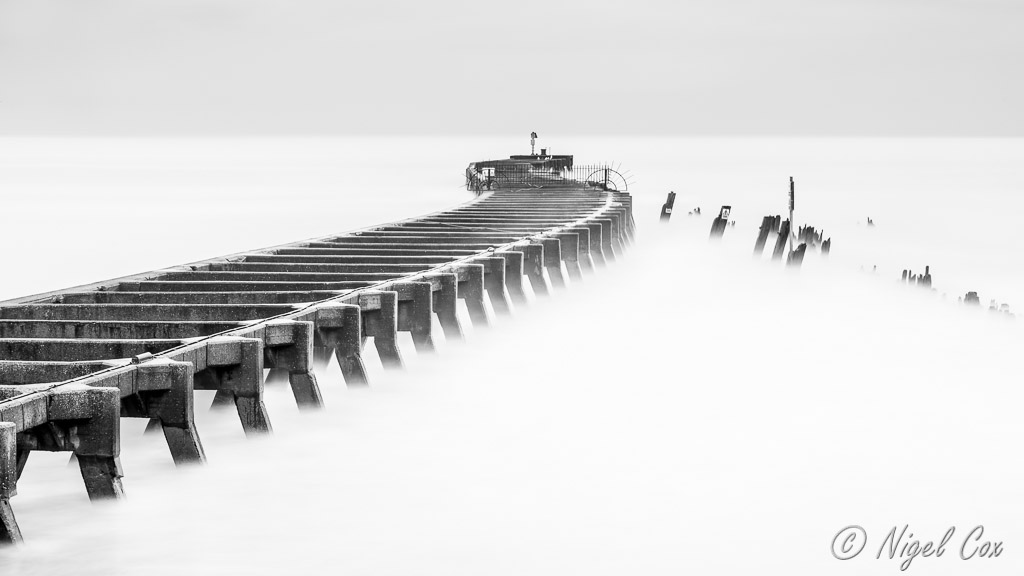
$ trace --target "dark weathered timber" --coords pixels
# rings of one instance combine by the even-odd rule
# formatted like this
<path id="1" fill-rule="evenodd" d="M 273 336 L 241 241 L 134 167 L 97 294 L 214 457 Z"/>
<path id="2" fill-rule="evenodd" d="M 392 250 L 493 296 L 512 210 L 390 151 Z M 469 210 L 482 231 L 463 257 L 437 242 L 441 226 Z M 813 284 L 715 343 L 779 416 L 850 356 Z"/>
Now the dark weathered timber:
<path id="1" fill-rule="evenodd" d="M 23 539 L 10 502 L 32 450 L 63 450 L 75 453 L 90 498 L 119 498 L 123 493 L 119 455 L 120 417 L 149 419 L 148 430 L 162 431 L 175 464 L 202 462 L 206 458 L 194 421 L 194 390 L 215 390 L 217 405 L 232 406 L 246 435 L 272 431 L 263 396 L 265 369 L 279 382 L 288 382 L 300 409 L 316 409 L 324 404 L 315 370 L 336 359 L 347 386 L 368 384 L 363 355 L 368 339 L 387 370 L 404 366 L 398 334 L 408 332 L 418 354 L 435 350 L 435 317 L 446 340 L 464 338 L 457 302 L 464 301 L 474 327 L 489 326 L 491 314 L 506 314 L 527 302 L 526 279 L 535 295 L 582 280 L 586 273 L 616 259 L 634 239 L 632 204 L 629 194 L 542 174 L 530 189 L 505 189 L 481 194 L 466 205 L 412 219 L 287 245 L 246 252 L 89 285 L 0 302 L 0 542 L 14 543 Z"/>

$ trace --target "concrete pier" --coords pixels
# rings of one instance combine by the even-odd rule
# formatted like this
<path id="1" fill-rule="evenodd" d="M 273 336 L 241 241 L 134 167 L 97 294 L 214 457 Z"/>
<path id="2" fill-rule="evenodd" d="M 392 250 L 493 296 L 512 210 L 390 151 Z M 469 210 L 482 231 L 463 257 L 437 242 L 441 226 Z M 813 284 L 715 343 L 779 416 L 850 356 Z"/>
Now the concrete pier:
<path id="1" fill-rule="evenodd" d="M 201 463 L 206 457 L 195 422 L 194 390 L 216 391 L 216 405 L 233 408 L 246 435 L 271 433 L 271 420 L 263 400 L 265 368 L 278 382 L 288 381 L 300 410 L 323 407 L 322 382 L 316 371 L 337 360 L 346 386 L 369 384 L 363 356 L 368 338 L 386 370 L 404 367 L 397 333 L 409 332 L 417 353 L 433 353 L 438 335 L 431 326 L 435 315 L 445 339 L 464 339 L 457 301 L 464 301 L 474 328 L 490 325 L 489 310 L 500 316 L 528 303 L 525 279 L 536 296 L 582 281 L 584 274 L 615 260 L 633 242 L 635 227 L 629 193 L 607 189 L 607 183 L 586 183 L 545 175 L 539 186 L 498 188 L 454 209 L 350 233 L 221 257 L 79 287 L 0 302 L 0 542 L 14 543 L 23 539 L 11 503 L 32 450 L 61 450 L 75 453 L 90 498 L 120 498 L 123 494 L 120 463 L 120 418 L 146 418 L 150 429 L 162 431 L 175 464 Z"/>

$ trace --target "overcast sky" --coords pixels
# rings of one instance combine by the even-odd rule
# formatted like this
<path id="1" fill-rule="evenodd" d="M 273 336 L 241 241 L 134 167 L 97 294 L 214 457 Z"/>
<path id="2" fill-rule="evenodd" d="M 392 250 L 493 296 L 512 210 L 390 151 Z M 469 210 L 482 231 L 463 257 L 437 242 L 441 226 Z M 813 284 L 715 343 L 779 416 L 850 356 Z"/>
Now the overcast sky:
<path id="1" fill-rule="evenodd" d="M 1024 0 L 722 0 L 561 2 L 262 0 L 0 0 L 0 134 L 482 133 L 525 132 L 675 134 L 968 135 L 1024 135 Z"/>

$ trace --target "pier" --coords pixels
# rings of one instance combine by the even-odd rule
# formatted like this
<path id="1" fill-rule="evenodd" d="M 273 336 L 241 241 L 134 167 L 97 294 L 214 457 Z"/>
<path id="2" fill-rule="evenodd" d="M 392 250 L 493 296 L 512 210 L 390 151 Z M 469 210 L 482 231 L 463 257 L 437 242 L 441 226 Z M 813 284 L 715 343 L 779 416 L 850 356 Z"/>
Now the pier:
<path id="1" fill-rule="evenodd" d="M 573 166 L 572 156 L 551 157 L 541 154 L 471 164 L 466 170 L 467 188 L 478 196 L 457 208 L 362 230 L 231 255 L 82 286 L 0 302 L 0 541 L 13 544 L 23 539 L 10 502 L 32 451 L 69 451 L 76 456 L 88 494 L 93 500 L 123 497 L 120 461 L 120 418 L 146 418 L 152 430 L 162 430 L 175 464 L 202 463 L 206 457 L 194 420 L 194 390 L 215 390 L 215 404 L 233 405 L 246 435 L 271 433 L 271 419 L 263 400 L 264 377 L 288 381 L 301 410 L 323 407 L 317 373 L 334 357 L 348 387 L 368 384 L 362 356 L 370 339 L 386 370 L 404 367 L 397 333 L 409 332 L 417 353 L 433 352 L 433 316 L 448 340 L 464 337 L 456 309 L 462 299 L 474 326 L 487 326 L 490 312 L 505 315 L 526 302 L 526 282 L 537 296 L 581 279 L 585 274 L 618 258 L 633 239 L 632 201 L 619 174 L 609 166 Z"/>

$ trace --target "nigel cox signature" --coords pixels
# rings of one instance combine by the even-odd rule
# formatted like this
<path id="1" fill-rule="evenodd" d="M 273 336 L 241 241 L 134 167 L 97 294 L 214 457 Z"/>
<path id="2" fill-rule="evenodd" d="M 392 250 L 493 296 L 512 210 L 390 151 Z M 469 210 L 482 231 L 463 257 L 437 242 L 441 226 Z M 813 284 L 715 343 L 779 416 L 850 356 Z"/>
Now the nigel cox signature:
<path id="1" fill-rule="evenodd" d="M 958 532 L 957 527 L 950 527 L 938 541 L 930 539 L 923 541 L 909 530 L 909 525 L 892 527 L 880 542 L 874 559 L 898 560 L 901 572 L 907 570 L 916 558 L 941 558 L 947 551 L 947 546 L 956 550 L 957 556 L 962 560 L 992 559 L 997 558 L 1003 553 L 1003 542 L 990 540 L 986 535 L 984 526 L 979 525 L 962 532 L 963 536 L 953 540 Z M 852 525 L 840 530 L 832 540 L 832 555 L 839 560 L 849 560 L 858 556 L 864 551 L 868 543 L 868 534 L 862 526 Z"/>

